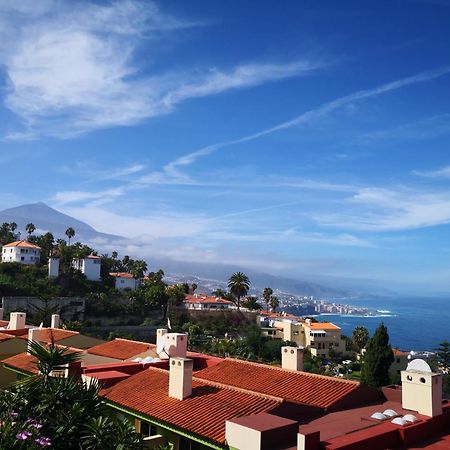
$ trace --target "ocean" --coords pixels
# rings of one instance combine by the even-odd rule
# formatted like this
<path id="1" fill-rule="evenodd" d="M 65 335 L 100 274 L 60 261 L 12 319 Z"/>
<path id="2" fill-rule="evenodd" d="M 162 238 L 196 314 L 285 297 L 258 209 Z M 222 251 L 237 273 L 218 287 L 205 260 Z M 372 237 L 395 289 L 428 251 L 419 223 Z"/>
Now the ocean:
<path id="1" fill-rule="evenodd" d="M 367 328 L 371 336 L 380 323 L 384 322 L 388 330 L 391 345 L 406 351 L 413 350 L 426 350 L 430 351 L 436 348 L 440 342 L 446 340 L 450 341 L 450 298 L 439 298 L 397 297 L 393 298 L 353 299 L 340 302 L 356 306 L 363 306 L 376 310 L 380 313 L 374 317 L 370 317 L 329 314 L 323 314 L 315 317 L 320 321 L 330 321 L 341 327 L 343 335 L 351 336 L 354 327 L 361 325 Z"/>

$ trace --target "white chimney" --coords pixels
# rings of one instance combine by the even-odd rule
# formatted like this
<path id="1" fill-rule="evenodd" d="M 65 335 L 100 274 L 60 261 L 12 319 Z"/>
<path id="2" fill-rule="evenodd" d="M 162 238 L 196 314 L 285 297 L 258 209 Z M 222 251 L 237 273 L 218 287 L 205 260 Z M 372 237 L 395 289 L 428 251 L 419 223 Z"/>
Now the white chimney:
<path id="1" fill-rule="evenodd" d="M 167 353 L 169 357 L 175 357 L 186 358 L 187 353 L 187 349 L 188 335 L 184 333 L 168 333 L 166 336 L 165 348 L 165 352 Z"/>
<path id="2" fill-rule="evenodd" d="M 427 363 L 420 359 L 415 359 L 409 363 L 407 369 L 401 372 L 402 390 L 402 408 L 414 411 L 429 417 L 434 417 L 442 414 L 442 373 L 433 373 Z"/>
<path id="3" fill-rule="evenodd" d="M 170 360 L 169 385 L 169 396 L 179 400 L 183 400 L 189 397 L 192 393 L 192 382 L 193 364 L 193 360 L 185 358 L 173 357 Z"/>
<path id="4" fill-rule="evenodd" d="M 59 328 L 60 326 L 60 315 L 58 314 L 53 314 L 51 317 L 51 328 Z"/>
<path id="5" fill-rule="evenodd" d="M 41 330 L 40 328 L 34 328 L 28 330 L 28 340 L 29 342 L 27 348 L 27 353 L 30 354 L 31 346 L 30 347 L 30 342 L 39 342 L 39 341 Z"/>
<path id="6" fill-rule="evenodd" d="M 0 320 L 3 320 L 4 313 L 4 309 L 2 308 L 0 308 Z"/>
<path id="7" fill-rule="evenodd" d="M 303 347 L 285 346 L 281 347 L 282 359 L 282 368 L 297 371 L 303 371 Z"/>
<path id="8" fill-rule="evenodd" d="M 11 313 L 10 314 L 10 319 L 8 327 L 8 329 L 12 330 L 25 329 L 26 313 L 22 312 L 13 312 Z"/>

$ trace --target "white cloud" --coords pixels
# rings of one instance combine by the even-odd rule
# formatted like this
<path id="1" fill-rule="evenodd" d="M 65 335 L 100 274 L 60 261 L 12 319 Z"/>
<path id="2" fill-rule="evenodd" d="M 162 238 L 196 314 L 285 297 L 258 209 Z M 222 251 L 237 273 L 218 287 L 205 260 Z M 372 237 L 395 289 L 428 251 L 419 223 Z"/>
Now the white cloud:
<path id="1" fill-rule="evenodd" d="M 58 206 L 70 203 L 75 203 L 87 201 L 98 200 L 110 200 L 121 196 L 125 194 L 124 188 L 113 188 L 106 190 L 97 192 L 79 191 L 62 191 L 58 192 L 53 196 L 52 200 L 58 203 Z"/>
<path id="2" fill-rule="evenodd" d="M 417 170 L 413 172 L 415 174 L 419 176 L 431 178 L 450 178 L 450 166 L 446 166 L 435 170 L 425 171 L 421 171 Z"/>
<path id="3" fill-rule="evenodd" d="M 152 117 L 169 113 L 180 103 L 189 99 L 207 96 L 233 89 L 255 86 L 271 81 L 294 76 L 313 70 L 321 65 L 304 61 L 274 64 L 266 63 L 243 64 L 228 70 L 210 69 L 205 71 L 188 69 L 178 73 L 161 73 L 145 74 L 156 55 L 156 40 L 187 27 L 198 26 L 198 23 L 185 21 L 163 14 L 152 1 L 124 0 L 101 5 L 84 2 L 65 2 L 47 1 L 37 10 L 33 10 L 34 3 L 28 2 L 16 7 L 12 2 L 0 5 L 0 11 L 7 19 L 0 23 L 0 64 L 4 65 L 8 80 L 5 103 L 24 123 L 24 131 L 11 131 L 7 139 L 35 139 L 41 136 L 67 138 L 101 128 L 135 124 Z M 145 68 L 135 62 L 135 51 L 145 44 L 146 54 Z"/>
<path id="4" fill-rule="evenodd" d="M 364 188 L 341 205 L 341 212 L 328 214 L 317 214 L 313 217 L 319 225 L 343 228 L 348 230 L 375 231 L 383 232 L 388 231 L 397 231 L 430 227 L 450 223 L 450 192 L 425 192 L 416 190 L 376 188 Z"/>
<path id="5" fill-rule="evenodd" d="M 198 159 L 211 154 L 226 147 L 236 145 L 255 140 L 282 130 L 289 129 L 301 125 L 306 124 L 325 117 L 330 114 L 338 110 L 352 105 L 357 102 L 371 98 L 412 85 L 429 81 L 441 77 L 450 73 L 450 65 L 437 69 L 423 72 L 378 86 L 374 88 L 358 91 L 331 101 L 303 113 L 290 120 L 260 131 L 240 138 L 224 141 L 209 145 L 184 155 L 170 162 L 164 167 L 162 172 L 151 173 L 140 180 L 144 183 L 170 184 L 179 182 L 183 184 L 193 182 L 188 175 L 181 173 L 181 168 L 188 166 L 196 162 Z"/>

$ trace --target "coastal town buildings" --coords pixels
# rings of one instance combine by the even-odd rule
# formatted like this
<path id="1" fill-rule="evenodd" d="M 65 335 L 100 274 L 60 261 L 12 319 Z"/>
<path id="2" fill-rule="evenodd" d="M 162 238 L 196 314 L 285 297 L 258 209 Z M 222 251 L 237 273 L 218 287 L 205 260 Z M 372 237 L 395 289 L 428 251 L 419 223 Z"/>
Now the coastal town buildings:
<path id="1" fill-rule="evenodd" d="M 309 319 L 303 319 L 292 315 L 281 313 L 272 313 L 262 312 L 260 322 L 262 335 L 275 339 L 279 339 L 296 343 L 299 346 L 309 349 L 312 355 L 327 359 L 330 355 L 330 349 L 337 353 L 345 353 L 345 342 L 341 336 L 341 328 L 334 324 L 329 322 L 314 322 Z"/>
<path id="2" fill-rule="evenodd" d="M 2 246 L 2 263 L 11 262 L 15 262 L 20 264 L 31 265 L 38 263 L 40 261 L 41 249 L 40 247 L 25 240 L 19 240 L 7 244 Z"/>

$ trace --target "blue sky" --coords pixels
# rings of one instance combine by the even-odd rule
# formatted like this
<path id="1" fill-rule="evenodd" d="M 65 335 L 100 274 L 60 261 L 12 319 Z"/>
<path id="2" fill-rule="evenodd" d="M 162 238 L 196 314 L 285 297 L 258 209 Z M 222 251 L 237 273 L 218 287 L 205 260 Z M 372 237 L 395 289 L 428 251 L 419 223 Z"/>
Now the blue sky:
<path id="1" fill-rule="evenodd" d="M 450 291 L 450 162 L 448 145 L 450 134 L 450 0 L 364 2 L 260 1 L 153 1 L 81 2 L 0 0 L 0 160 L 2 167 L 1 209 L 39 200 L 92 225 L 100 231 L 134 237 L 134 244 L 123 250 L 151 258 L 158 255 L 180 260 L 236 264 L 248 268 L 305 279 L 323 276 L 377 281 L 389 288 L 414 291 Z"/>

